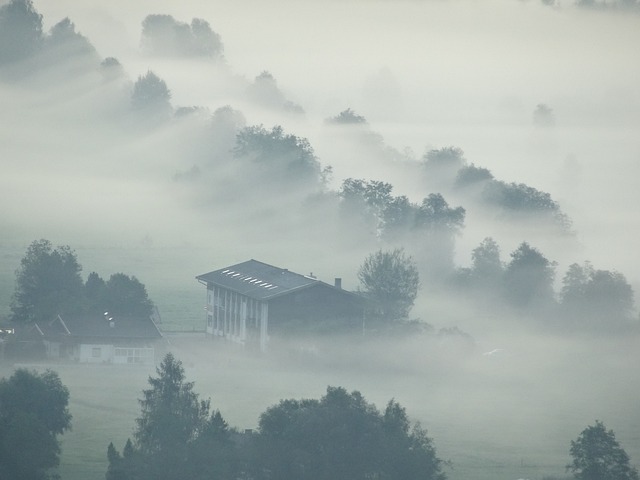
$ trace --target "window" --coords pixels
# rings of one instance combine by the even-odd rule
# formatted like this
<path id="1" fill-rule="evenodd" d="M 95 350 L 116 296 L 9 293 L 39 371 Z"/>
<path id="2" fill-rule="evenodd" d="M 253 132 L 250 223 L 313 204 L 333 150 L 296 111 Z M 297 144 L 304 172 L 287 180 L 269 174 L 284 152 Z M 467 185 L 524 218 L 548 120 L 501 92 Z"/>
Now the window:
<path id="1" fill-rule="evenodd" d="M 92 350 L 92 357 L 95 358 L 100 358 L 101 356 L 101 348 L 99 347 L 93 347 Z"/>
<path id="2" fill-rule="evenodd" d="M 122 358 L 121 363 L 125 363 L 124 360 L 126 357 L 126 363 L 151 363 L 154 359 L 154 352 L 153 348 L 116 348 L 115 353 L 116 357 Z"/>

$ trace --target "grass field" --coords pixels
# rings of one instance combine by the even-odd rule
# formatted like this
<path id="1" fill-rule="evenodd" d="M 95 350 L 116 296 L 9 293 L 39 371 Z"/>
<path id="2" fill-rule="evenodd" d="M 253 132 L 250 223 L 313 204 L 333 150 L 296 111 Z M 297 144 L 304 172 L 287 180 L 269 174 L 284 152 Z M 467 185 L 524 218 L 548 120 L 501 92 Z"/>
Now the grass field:
<path id="1" fill-rule="evenodd" d="M 422 423 L 433 438 L 440 457 L 452 461 L 448 473 L 450 480 L 515 480 L 520 479 L 541 480 L 546 476 L 563 477 L 568 460 L 569 441 L 597 418 L 615 430 L 618 438 L 636 463 L 640 455 L 639 416 L 636 406 L 640 386 L 637 378 L 605 377 L 604 373 L 624 358 L 619 356 L 609 362 L 584 362 L 579 369 L 574 364 L 568 377 L 559 361 L 527 363 L 524 359 L 488 363 L 473 354 L 461 361 L 423 352 L 418 344 L 406 344 L 386 353 L 371 355 L 381 344 L 362 344 L 346 349 L 335 340 L 319 345 L 318 354 L 301 354 L 289 349 L 289 354 L 252 356 L 223 344 L 193 336 L 170 336 L 171 349 L 184 363 L 187 379 L 195 382 L 195 390 L 204 398 L 211 398 L 213 408 L 219 409 L 229 424 L 241 429 L 256 428 L 260 413 L 283 398 L 318 398 L 329 384 L 361 391 L 367 400 L 381 408 L 393 397 L 406 407 L 411 418 Z M 73 429 L 64 435 L 61 474 L 63 480 L 101 480 L 106 470 L 106 448 L 110 441 L 120 450 L 131 433 L 139 410 L 138 400 L 153 368 L 66 364 L 53 366 L 70 390 L 70 409 L 73 416 Z M 583 355 L 584 349 L 568 350 L 566 358 Z M 4 375 L 10 374 L 12 368 L 5 364 L 0 371 Z M 37 370 L 43 370 L 47 365 L 26 365 Z M 410 357 L 414 364 L 405 363 Z"/>
<path id="2" fill-rule="evenodd" d="M 509 356 L 488 359 L 480 350 L 467 351 L 421 339 L 409 341 L 391 340 L 354 344 L 344 339 L 315 340 L 305 353 L 254 356 L 195 335 L 167 336 L 172 351 L 183 361 L 188 381 L 195 381 L 195 390 L 204 398 L 210 397 L 229 424 L 241 429 L 256 428 L 260 413 L 283 398 L 321 397 L 329 384 L 359 391 L 381 409 L 391 397 L 400 402 L 414 421 L 420 421 L 433 438 L 440 457 L 451 461 L 450 480 L 541 480 L 547 476 L 563 478 L 569 458 L 569 442 L 597 418 L 613 429 L 634 463 L 640 464 L 640 377 L 636 371 L 640 360 L 639 339 L 568 339 L 514 330 L 508 333 L 495 329 L 480 338 L 485 345 L 508 346 Z M 139 410 L 138 399 L 153 368 L 59 364 L 48 366 L 57 371 L 69 389 L 73 429 L 64 435 L 60 473 L 63 480 L 103 480 L 106 469 L 106 450 L 110 441 L 120 450 L 131 435 Z M 207 257 L 211 251 L 188 248 L 94 248 L 75 247 L 85 275 L 94 270 L 104 277 L 117 271 L 135 275 L 146 285 L 151 298 L 159 307 L 165 330 L 189 332 L 202 329 L 202 304 L 205 295 L 194 276 L 223 263 Z M 8 314 L 15 272 L 26 245 L 5 246 L 0 257 L 0 315 Z M 14 366 L 0 364 L 0 376 L 10 375 Z M 40 371 L 48 365 L 27 365 Z"/>

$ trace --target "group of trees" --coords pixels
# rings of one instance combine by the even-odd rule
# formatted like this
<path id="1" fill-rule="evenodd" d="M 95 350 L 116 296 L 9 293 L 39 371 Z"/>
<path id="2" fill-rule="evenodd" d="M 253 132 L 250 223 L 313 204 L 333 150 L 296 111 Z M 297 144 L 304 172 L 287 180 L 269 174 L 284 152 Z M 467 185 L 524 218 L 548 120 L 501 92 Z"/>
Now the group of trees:
<path id="1" fill-rule="evenodd" d="M 16 272 L 16 283 L 11 305 L 11 320 L 17 323 L 32 323 L 50 320 L 59 315 L 75 315 L 87 313 L 100 313 L 106 311 L 122 317 L 149 317 L 152 313 L 153 305 L 148 297 L 145 286 L 134 277 L 119 273 L 114 274 L 106 281 L 93 271 L 84 283 L 81 276 L 82 268 L 74 251 L 68 246 L 59 246 L 54 248 L 50 241 L 43 239 L 31 242 Z"/>
<path id="2" fill-rule="evenodd" d="M 381 412 L 356 391 L 350 393 L 341 387 L 329 387 L 320 399 L 286 399 L 268 408 L 260 415 L 258 432 L 241 432 L 229 427 L 218 410 L 211 413 L 209 400 L 201 400 L 193 390 L 194 383 L 186 381 L 181 362 L 168 353 L 157 370 L 158 377 L 149 378 L 150 388 L 142 392 L 140 417 L 136 421 L 134 441 L 128 440 L 121 455 L 111 443 L 107 450 L 108 463 L 107 480 L 129 480 L 189 478 L 198 480 L 206 478 L 268 480 L 295 478 L 311 480 L 396 479 L 444 480 L 446 463 L 438 457 L 433 441 L 419 424 L 411 424 L 404 407 L 392 399 Z M 638 480 L 638 472 L 630 463 L 629 457 L 616 439 L 614 432 L 605 428 L 598 420 L 595 425 L 587 427 L 570 445 L 571 462 L 567 467 L 577 480 Z"/>
<path id="3" fill-rule="evenodd" d="M 87 38 L 76 31 L 75 26 L 68 17 L 56 23 L 46 35 L 43 30 L 42 15 L 37 12 L 31 0 L 11 0 L 0 7 L 0 67 L 14 65 L 20 62 L 29 61 L 37 56 L 39 64 L 49 66 L 54 62 L 71 59 L 96 63 L 98 58 L 96 51 Z"/>
<path id="4" fill-rule="evenodd" d="M 424 264 L 424 271 L 428 271 L 431 277 L 445 277 L 451 273 L 453 269 L 455 238 L 463 228 L 466 213 L 463 207 L 451 207 L 441 194 L 433 193 L 424 198 L 420 204 L 413 203 L 405 196 L 393 196 L 391 183 L 349 178 L 343 181 L 339 194 L 342 217 L 350 226 L 390 244 L 398 243 L 405 244 L 416 253 L 417 260 Z"/>
<path id="5" fill-rule="evenodd" d="M 272 189 L 282 190 L 283 186 L 291 191 L 313 192 L 322 186 L 322 168 L 308 139 L 285 133 L 281 126 L 276 126 L 269 130 L 260 125 L 244 127 L 238 132 L 233 153 L 236 161 L 250 162 L 246 165 L 247 175 L 252 182 L 259 181 L 262 192 Z"/>
<path id="6" fill-rule="evenodd" d="M 562 232 L 569 233 L 571 225 L 571 220 L 561 209 L 559 204 L 547 193 L 523 183 L 507 182 L 496 179 L 488 169 L 467 162 L 462 149 L 451 146 L 438 149 L 429 150 L 423 157 L 423 163 L 429 185 L 433 188 L 451 190 L 480 205 L 498 211 L 510 221 L 519 220 L 535 220 L 542 221 L 557 228 Z"/>
<path id="7" fill-rule="evenodd" d="M 144 391 L 140 401 L 141 413 L 136 422 L 133 441 L 128 440 L 121 455 L 111 442 L 108 447 L 108 462 L 107 480 L 129 480 L 190 478 L 194 480 L 212 478 L 235 478 L 240 469 L 237 459 L 238 452 L 233 447 L 231 440 L 232 433 L 218 411 L 211 412 L 210 400 L 201 400 L 193 390 L 193 383 L 186 381 L 182 364 L 171 354 L 167 354 L 157 369 L 158 377 L 149 379 L 150 388 Z"/>
<path id="8" fill-rule="evenodd" d="M 562 286 L 558 295 L 554 289 L 557 264 L 546 258 L 543 253 L 526 242 L 522 242 L 510 255 L 510 261 L 504 264 L 500 257 L 500 247 L 493 238 L 487 237 L 472 252 L 472 262 L 470 268 L 459 268 L 456 279 L 458 286 L 476 291 L 491 303 L 501 298 L 516 308 L 542 313 L 548 318 L 557 318 L 561 326 L 585 330 L 594 329 L 612 329 L 628 326 L 633 319 L 634 293 L 622 272 L 596 269 L 588 262 L 570 265 L 562 279 Z"/>
<path id="9" fill-rule="evenodd" d="M 224 48 L 220 36 L 212 30 L 210 25 L 205 19 L 193 18 L 190 24 L 175 20 L 173 16 L 162 14 L 153 14 L 147 16 L 142 23 L 142 34 L 141 45 L 144 52 L 148 54 L 161 56 L 198 57 L 207 57 L 213 59 L 222 59 Z"/>
<path id="10" fill-rule="evenodd" d="M 193 383 L 186 381 L 181 362 L 168 353 L 157 370 L 158 377 L 149 378 L 150 388 L 142 392 L 140 417 L 136 421 L 133 441 L 128 440 L 121 454 L 111 443 L 107 448 L 108 462 L 107 480 L 129 480 L 190 478 L 195 480 L 215 478 L 220 479 L 273 480 L 287 478 L 345 480 L 375 478 L 392 478 L 444 480 L 443 461 L 437 457 L 433 442 L 422 427 L 409 421 L 405 409 L 392 399 L 382 413 L 358 392 L 348 393 L 345 389 L 329 387 L 321 399 L 283 400 L 261 414 L 258 432 L 239 432 L 229 427 L 218 411 L 211 412 L 209 400 L 201 400 L 193 390 Z"/>
<path id="11" fill-rule="evenodd" d="M 157 377 L 149 377 L 150 388 L 143 390 L 140 401 L 141 413 L 137 419 L 132 440 L 128 439 L 121 453 L 110 443 L 107 449 L 107 480 L 173 480 L 177 478 L 235 480 L 271 480 L 297 478 L 309 480 L 397 479 L 446 480 L 446 463 L 438 457 L 433 441 L 418 423 L 411 423 L 403 406 L 391 399 L 382 412 L 356 391 L 350 393 L 340 387 L 329 387 L 320 399 L 284 400 L 266 409 L 260 416 L 258 430 L 241 432 L 228 426 L 219 411 L 211 411 L 210 400 L 201 400 L 194 390 L 194 383 L 186 380 L 182 363 L 171 354 L 167 354 L 157 369 Z M 48 370 L 43 373 L 18 368 L 10 378 L 0 379 L 0 479 L 43 480 L 58 478 L 56 473 L 61 451 L 58 437 L 71 428 L 71 416 L 68 409 L 69 392 L 56 373 Z M 594 425 L 586 427 L 570 445 L 571 463 L 566 466 L 576 480 L 639 480 L 638 471 L 631 465 L 629 456 L 610 430 L 599 420 Z"/>
<path id="12" fill-rule="evenodd" d="M 268 71 L 261 72 L 247 88 L 247 95 L 249 99 L 257 105 L 276 111 L 280 111 L 285 113 L 300 114 L 304 114 L 304 109 L 299 105 L 287 99 L 278 86 L 275 77 Z"/>
<path id="13" fill-rule="evenodd" d="M 544 254 L 524 241 L 511 253 L 509 262 L 502 262 L 499 244 L 492 238 L 487 237 L 472 252 L 471 267 L 458 269 L 453 280 L 460 296 L 473 292 L 473 297 L 484 303 L 485 309 L 505 304 L 513 308 L 544 320 L 546 325 L 562 330 L 583 331 L 623 331 L 634 324 L 633 313 L 634 299 L 633 291 L 623 274 L 615 271 L 594 269 L 588 261 L 583 265 L 571 264 L 562 280 L 562 288 L 558 295 L 554 289 L 556 263 L 546 258 Z M 368 297 L 372 308 L 368 313 L 369 321 L 378 326 L 397 326 L 406 324 L 420 286 L 418 262 L 401 248 L 379 250 L 366 257 L 358 272 L 362 294 Z"/>

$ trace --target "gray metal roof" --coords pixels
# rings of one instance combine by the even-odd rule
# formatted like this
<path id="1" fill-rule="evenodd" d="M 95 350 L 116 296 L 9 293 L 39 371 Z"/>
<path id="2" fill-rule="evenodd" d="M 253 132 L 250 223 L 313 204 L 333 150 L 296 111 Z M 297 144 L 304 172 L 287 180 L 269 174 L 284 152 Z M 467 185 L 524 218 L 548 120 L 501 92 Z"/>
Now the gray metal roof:
<path id="1" fill-rule="evenodd" d="M 322 284 L 334 287 L 309 276 L 299 274 L 252 259 L 248 261 L 200 275 L 195 278 L 200 281 L 225 288 L 258 300 L 267 300 L 318 284 Z"/>
<path id="2" fill-rule="evenodd" d="M 100 315 L 89 315 L 87 316 L 57 317 L 54 321 L 39 326 L 45 336 L 58 335 L 71 337 L 114 338 L 141 339 L 157 339 L 163 337 L 154 322 L 149 318 L 121 318 L 115 317 L 112 322 Z"/>

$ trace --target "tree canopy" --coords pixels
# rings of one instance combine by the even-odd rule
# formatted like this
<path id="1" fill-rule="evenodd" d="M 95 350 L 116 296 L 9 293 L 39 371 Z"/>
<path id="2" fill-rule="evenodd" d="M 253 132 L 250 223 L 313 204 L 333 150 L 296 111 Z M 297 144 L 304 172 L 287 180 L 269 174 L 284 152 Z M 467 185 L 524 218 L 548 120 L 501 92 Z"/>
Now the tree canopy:
<path id="1" fill-rule="evenodd" d="M 634 303 L 634 297 L 633 290 L 622 273 L 614 271 L 594 269 L 588 261 L 581 265 L 575 263 L 570 265 L 563 279 L 563 284 L 561 292 L 561 304 L 563 312 L 584 326 L 610 328 L 624 325 L 630 321 Z"/>
<path id="2" fill-rule="evenodd" d="M 404 253 L 404 249 L 398 248 L 391 251 L 380 250 L 368 256 L 358 271 L 358 276 L 363 290 L 378 307 L 381 320 L 390 321 L 407 318 L 410 310 L 416 298 L 420 282 L 417 268 L 412 258 Z"/>
<path id="3" fill-rule="evenodd" d="M 18 368 L 10 378 L 0 380 L 0 479 L 43 480 L 55 477 L 50 470 L 59 465 L 60 445 L 57 437 L 71 428 L 71 416 L 68 410 L 69 393 L 56 373 L 48 370 L 41 374 Z"/>
<path id="4" fill-rule="evenodd" d="M 32 242 L 22 260 L 16 274 L 16 284 L 11 306 L 12 322 L 27 323 L 41 322 L 53 319 L 58 315 L 67 316 L 86 314 L 102 314 L 105 310 L 120 317 L 149 317 L 153 311 L 153 303 L 149 298 L 145 286 L 136 277 L 120 273 L 112 274 L 106 283 L 96 272 L 91 272 L 84 284 L 80 274 L 82 268 L 74 251 L 68 246 L 53 247 L 50 241 L 42 239 Z"/>
<path id="5" fill-rule="evenodd" d="M 265 129 L 262 125 L 245 127 L 237 134 L 235 147 L 233 151 L 236 158 L 251 161 L 258 175 L 269 178 L 279 188 L 285 181 L 288 187 L 321 185 L 321 171 L 320 164 L 308 139 L 286 134 L 281 126 L 275 126 L 270 130 Z"/>
<path id="6" fill-rule="evenodd" d="M 553 286 L 553 282 L 555 274 L 555 263 L 551 262 L 538 250 L 523 241 L 516 250 L 511 253 L 511 260 L 504 271 L 504 282 L 507 299 L 516 307 L 548 307 L 556 301 Z"/>
<path id="7" fill-rule="evenodd" d="M 43 239 L 32 242 L 21 261 L 20 266 L 16 272 L 16 285 L 11 304 L 12 320 L 16 322 L 25 323 L 37 322 L 54 318 L 59 314 L 72 314 L 80 312 L 82 308 L 83 283 L 80 274 L 82 268 L 77 259 L 75 252 L 68 246 L 53 247 L 50 241 Z"/>
<path id="8" fill-rule="evenodd" d="M 381 414 L 373 404 L 368 403 L 358 391 L 348 393 L 344 388 L 328 387 L 325 395 L 319 399 L 283 400 L 278 404 L 269 408 L 261 415 L 257 441 L 258 460 L 253 477 L 259 479 L 305 478 L 311 480 L 346 480 L 375 478 L 441 480 L 446 478 L 442 471 L 443 463 L 437 456 L 432 440 L 428 437 L 426 431 L 417 424 L 412 426 L 403 407 L 392 399 Z"/>
<path id="9" fill-rule="evenodd" d="M 143 51 L 149 54 L 160 56 L 190 56 L 207 57 L 216 59 L 222 57 L 224 48 L 220 36 L 212 30 L 210 25 L 205 19 L 193 18 L 190 24 L 177 21 L 173 16 L 164 14 L 152 14 L 146 16 L 142 23 L 142 35 L 141 44 Z"/>
<path id="10" fill-rule="evenodd" d="M 573 461 L 567 466 L 577 480 L 639 480 L 638 470 L 631 466 L 629 456 L 616 439 L 613 430 L 607 430 L 602 422 L 596 421 L 595 425 L 589 426 L 580 433 L 576 440 L 571 441 L 570 453 Z"/>
<path id="11" fill-rule="evenodd" d="M 12 0 L 0 7 L 0 64 L 23 60 L 38 52 L 42 46 L 43 40 L 43 28 L 42 15 L 37 12 L 31 0 Z"/>
<path id="12" fill-rule="evenodd" d="M 170 115 L 172 108 L 170 101 L 171 97 L 171 93 L 165 82 L 152 71 L 148 71 L 145 75 L 139 76 L 134 86 L 131 98 L 131 104 L 134 111 L 137 111 L 158 119 L 166 118 Z"/>
<path id="13" fill-rule="evenodd" d="M 235 479 L 235 464 L 228 426 L 218 411 L 210 412 L 210 401 L 200 399 L 193 389 L 194 383 L 186 381 L 183 364 L 169 353 L 164 358 L 156 370 L 158 377 L 149 377 L 150 388 L 145 390 L 140 400 L 141 414 L 136 420 L 136 427 L 134 431 L 134 442 L 128 441 L 121 455 L 111 443 L 107 453 L 109 464 L 107 480 L 137 479 L 172 480 L 176 478 L 204 479 L 216 474 L 214 478 Z"/>

